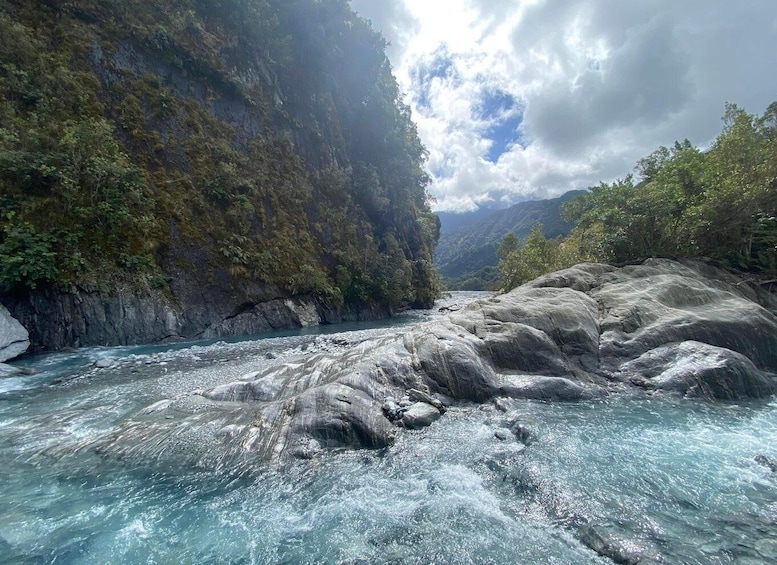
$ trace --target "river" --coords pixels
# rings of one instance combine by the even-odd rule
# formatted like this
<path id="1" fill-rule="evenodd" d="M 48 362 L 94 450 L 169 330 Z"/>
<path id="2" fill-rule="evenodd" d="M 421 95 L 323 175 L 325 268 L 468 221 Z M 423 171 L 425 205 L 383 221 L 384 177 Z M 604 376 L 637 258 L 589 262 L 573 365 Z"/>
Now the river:
<path id="1" fill-rule="evenodd" d="M 394 446 L 380 451 L 338 451 L 278 468 L 262 466 L 245 457 L 227 457 L 211 445 L 183 444 L 156 452 L 128 448 L 119 454 L 101 449 L 127 419 L 158 400 L 219 384 L 310 351 L 335 351 L 440 315 L 437 311 L 407 313 L 385 323 L 336 326 L 243 340 L 152 347 L 98 348 L 26 358 L 15 363 L 36 369 L 36 375 L 0 380 L 0 563 L 193 563 L 420 563 L 612 563 L 591 549 L 593 539 L 620 548 L 621 553 L 665 563 L 777 563 L 777 483 L 774 472 L 756 460 L 757 455 L 777 456 L 777 404 L 774 400 L 731 404 L 681 400 L 626 393 L 586 402 L 554 403 L 515 400 L 481 406 L 459 405 L 425 430 L 401 432 Z M 521 425 L 523 442 L 496 437 L 518 421 Z M 446 305 L 466 303 L 473 295 L 455 294 Z M 114 365 L 97 370 L 95 361 L 110 358 Z"/>

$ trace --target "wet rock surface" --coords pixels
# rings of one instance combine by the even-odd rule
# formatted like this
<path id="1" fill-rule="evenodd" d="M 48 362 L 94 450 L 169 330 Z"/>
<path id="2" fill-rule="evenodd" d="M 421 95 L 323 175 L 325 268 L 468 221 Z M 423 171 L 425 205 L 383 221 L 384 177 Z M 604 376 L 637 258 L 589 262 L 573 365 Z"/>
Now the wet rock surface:
<path id="1" fill-rule="evenodd" d="M 177 400 L 144 416 L 164 420 L 168 435 L 176 438 L 187 427 L 191 404 L 196 404 L 198 423 L 207 419 L 218 429 L 241 422 L 228 436 L 233 445 L 240 444 L 261 460 L 313 457 L 325 448 L 381 448 L 392 444 L 401 428 L 428 427 L 445 412 L 445 404 L 460 402 L 484 403 L 504 398 L 575 402 L 599 397 L 624 388 L 712 400 L 766 397 L 775 392 L 777 365 L 777 318 L 725 274 L 700 264 L 648 259 L 643 265 L 618 268 L 587 263 L 537 279 L 504 295 L 487 298 L 456 309 L 445 318 L 415 325 L 401 335 L 390 332 L 375 340 L 321 340 L 290 354 L 262 355 L 263 368 L 226 383 L 193 392 L 198 402 Z"/>
<path id="2" fill-rule="evenodd" d="M 1 303 L 0 306 L 0 363 L 14 358 L 20 355 L 26 351 L 30 344 L 28 332 L 10 313 Z"/>
<path id="3" fill-rule="evenodd" d="M 689 397 L 701 397 L 710 399 L 733 400 L 748 398 L 761 398 L 775 393 L 775 381 L 774 376 L 761 371 L 745 356 L 732 350 L 694 341 L 685 341 L 655 348 L 624 364 L 620 368 L 619 375 L 627 379 L 633 384 L 654 390 L 663 391 Z"/>

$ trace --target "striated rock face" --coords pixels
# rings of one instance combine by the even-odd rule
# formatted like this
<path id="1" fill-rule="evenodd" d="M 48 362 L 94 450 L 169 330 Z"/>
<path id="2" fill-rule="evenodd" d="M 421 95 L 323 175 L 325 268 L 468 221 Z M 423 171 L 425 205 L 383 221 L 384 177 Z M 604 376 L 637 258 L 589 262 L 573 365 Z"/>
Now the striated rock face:
<path id="1" fill-rule="evenodd" d="M 634 360 L 620 365 L 619 374 L 634 384 L 645 388 L 675 393 L 688 397 L 702 397 L 711 399 L 734 400 L 744 398 L 758 398 L 770 395 L 774 392 L 774 376 L 758 369 L 749 358 L 732 350 L 694 341 L 677 342 L 650 350 Z"/>
<path id="2" fill-rule="evenodd" d="M 236 306 L 234 298 L 225 289 L 199 287 L 196 281 L 177 284 L 178 299 L 158 290 L 143 295 L 132 292 L 106 294 L 96 291 L 74 290 L 70 292 L 47 290 L 33 293 L 22 299 L 11 296 L 3 297 L 13 314 L 29 331 L 33 350 L 56 350 L 69 347 L 82 347 L 100 345 L 129 345 L 259 334 L 276 330 L 305 327 L 348 320 L 387 318 L 392 312 L 377 305 L 359 310 L 344 308 L 334 311 L 308 295 L 290 298 L 261 289 L 243 293 L 252 300 Z"/>
<path id="3" fill-rule="evenodd" d="M 652 392 L 706 399 L 734 399 L 769 396 L 777 390 L 777 316 L 753 300 L 752 292 L 705 265 L 683 264 L 666 260 L 648 260 L 642 265 L 619 268 L 585 264 L 545 276 L 502 296 L 476 302 L 440 321 L 418 325 L 403 335 L 364 342 L 340 355 L 319 354 L 303 356 L 240 380 L 170 401 L 150 411 L 136 425 L 146 431 L 156 424 L 167 437 L 182 437 L 187 429 L 204 428 L 187 420 L 192 412 L 220 436 L 266 460 L 313 456 L 326 447 L 378 448 L 390 445 L 400 427 L 416 429 L 431 424 L 443 414 L 448 401 L 484 402 L 500 397 L 523 398 L 553 401 L 577 401 L 607 394 L 632 385 Z"/>
<path id="4" fill-rule="evenodd" d="M 25 352 L 30 344 L 28 333 L 26 329 L 14 318 L 5 307 L 0 304 L 0 363 L 18 356 Z"/>

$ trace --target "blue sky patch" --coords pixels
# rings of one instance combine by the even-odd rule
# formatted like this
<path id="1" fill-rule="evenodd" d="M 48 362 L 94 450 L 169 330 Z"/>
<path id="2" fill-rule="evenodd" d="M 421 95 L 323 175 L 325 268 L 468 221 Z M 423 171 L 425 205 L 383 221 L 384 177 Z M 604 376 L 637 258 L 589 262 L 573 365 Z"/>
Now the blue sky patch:
<path id="1" fill-rule="evenodd" d="M 519 128 L 523 120 L 523 109 L 521 104 L 510 94 L 503 91 L 486 91 L 483 96 L 478 107 L 480 119 L 489 124 L 483 135 L 492 142 L 486 158 L 489 162 L 496 163 L 501 155 L 508 150 L 511 145 L 523 141 Z"/>

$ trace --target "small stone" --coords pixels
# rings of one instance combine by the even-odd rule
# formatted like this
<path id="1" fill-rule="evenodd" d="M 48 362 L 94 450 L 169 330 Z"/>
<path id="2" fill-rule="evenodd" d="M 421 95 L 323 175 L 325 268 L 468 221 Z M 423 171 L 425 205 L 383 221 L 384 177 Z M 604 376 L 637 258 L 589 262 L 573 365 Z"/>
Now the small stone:
<path id="1" fill-rule="evenodd" d="M 755 456 L 754 460 L 761 465 L 771 470 L 772 473 L 777 473 L 777 460 L 773 457 L 763 454 L 759 454 Z"/>
<path id="2" fill-rule="evenodd" d="M 278 358 L 277 354 L 271 351 L 265 354 L 265 358 L 271 360 L 276 359 Z"/>
<path id="3" fill-rule="evenodd" d="M 438 409 L 440 412 L 444 414 L 446 410 L 445 406 L 438 400 L 434 398 L 429 394 L 423 391 L 416 389 L 410 389 L 408 392 L 408 397 L 412 400 L 426 403 L 431 405 Z"/>
<path id="4" fill-rule="evenodd" d="M 413 401 L 411 401 L 409 397 L 405 396 L 398 402 L 399 406 L 404 408 L 412 406 L 414 404 Z"/>
<path id="5" fill-rule="evenodd" d="M 505 400 L 501 398 L 497 398 L 494 402 L 494 406 L 498 411 L 503 412 L 503 413 L 508 411 L 508 407 L 506 402 Z"/>
<path id="6" fill-rule="evenodd" d="M 103 358 L 98 360 L 97 360 L 94 365 L 96 368 L 101 369 L 108 368 L 114 365 L 115 361 L 111 358 Z"/>
<path id="7" fill-rule="evenodd" d="M 535 442 L 537 437 L 535 431 L 530 427 L 525 424 L 521 423 L 515 423 L 511 428 L 511 432 L 516 438 L 519 441 L 525 445 L 530 445 Z"/>
<path id="8" fill-rule="evenodd" d="M 421 402 L 417 402 L 411 406 L 402 416 L 402 425 L 407 428 L 416 429 L 428 426 L 435 421 L 441 416 L 440 411 L 432 405 Z"/>
<path id="9" fill-rule="evenodd" d="M 389 400 L 387 397 L 382 406 L 382 409 L 387 419 L 394 421 L 400 419 L 404 411 L 393 399 Z"/>
<path id="10" fill-rule="evenodd" d="M 164 410 L 168 408 L 172 404 L 172 400 L 166 399 L 157 402 L 145 408 L 142 412 L 144 414 L 150 414 Z"/>
<path id="11" fill-rule="evenodd" d="M 514 436 L 510 430 L 505 428 L 497 428 L 494 432 L 494 437 L 501 441 L 505 441 L 509 439 Z"/>
<path id="12" fill-rule="evenodd" d="M 299 444 L 292 449 L 291 453 L 294 458 L 308 460 L 313 458 L 317 455 L 322 452 L 322 448 L 319 442 L 312 438 L 304 438 L 300 440 Z"/>

